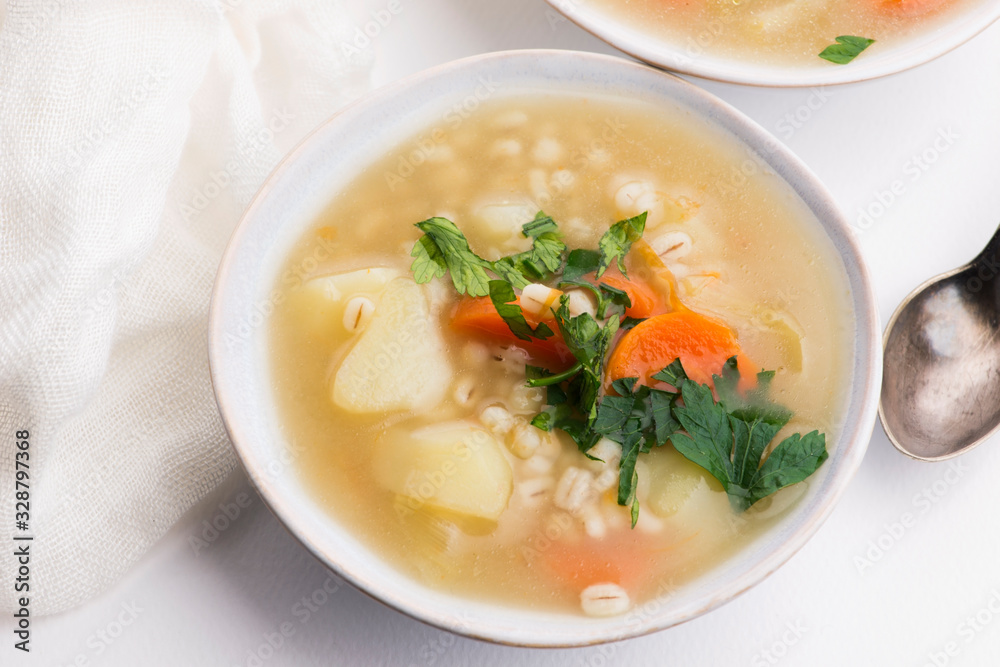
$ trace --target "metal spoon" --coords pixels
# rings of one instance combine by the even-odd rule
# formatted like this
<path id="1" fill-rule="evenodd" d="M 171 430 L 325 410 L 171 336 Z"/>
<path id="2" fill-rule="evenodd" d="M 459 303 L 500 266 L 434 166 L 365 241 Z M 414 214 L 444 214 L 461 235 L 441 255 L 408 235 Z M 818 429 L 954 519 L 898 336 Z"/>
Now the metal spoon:
<path id="1" fill-rule="evenodd" d="M 886 433 L 896 448 L 907 455 L 920 460 L 937 461 L 957 456 L 984 441 L 1000 427 L 1000 261 L 1000 232 L 999 228 L 983 251 L 967 265 L 933 278 L 917 288 L 902 302 L 890 320 L 884 336 L 884 370 L 879 413 Z"/>

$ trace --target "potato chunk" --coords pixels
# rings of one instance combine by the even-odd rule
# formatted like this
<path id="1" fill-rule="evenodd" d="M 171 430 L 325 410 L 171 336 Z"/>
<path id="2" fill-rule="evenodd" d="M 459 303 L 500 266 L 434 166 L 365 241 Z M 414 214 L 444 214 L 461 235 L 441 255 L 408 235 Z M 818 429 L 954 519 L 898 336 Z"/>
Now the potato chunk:
<path id="1" fill-rule="evenodd" d="M 369 323 L 334 375 L 331 385 L 331 398 L 338 407 L 357 413 L 368 413 L 431 408 L 439 403 L 451 382 L 452 372 L 442 337 L 432 313 L 425 289 L 409 278 L 399 278 L 388 284 Z"/>
<path id="2" fill-rule="evenodd" d="M 653 512 L 660 517 L 672 517 L 690 506 L 697 505 L 698 497 L 722 490 L 717 481 L 710 477 L 707 472 L 681 455 L 669 444 L 654 450 L 646 456 L 650 479 L 650 491 L 648 501 Z"/>
<path id="3" fill-rule="evenodd" d="M 540 208 L 529 200 L 520 198 L 510 199 L 502 198 L 498 200 L 488 201 L 475 208 L 469 220 L 471 233 L 487 245 L 479 250 L 486 259 L 494 260 L 505 254 L 524 251 L 530 248 L 531 240 L 525 238 L 521 232 L 523 225 L 531 221 Z"/>
<path id="4" fill-rule="evenodd" d="M 392 428 L 377 444 L 373 459 L 376 479 L 386 489 L 410 498 L 419 505 L 495 522 L 506 508 L 513 489 L 512 469 L 502 452 L 501 445 L 486 431 L 466 422 L 452 422 L 411 431 L 404 428 Z"/>
<path id="5" fill-rule="evenodd" d="M 382 292 L 390 281 L 399 275 L 398 271 L 391 268 L 376 267 L 357 270 L 345 273 L 319 277 L 311 279 L 302 286 L 304 290 L 313 291 L 320 296 L 332 302 L 341 302 L 357 294 L 378 294 Z"/>
<path id="6" fill-rule="evenodd" d="M 330 340 L 340 338 L 351 331 L 345 331 L 344 321 L 346 308 L 351 299 L 360 296 L 368 297 L 375 304 L 388 283 L 399 275 L 399 271 L 391 268 L 375 267 L 333 275 L 323 276 L 310 279 L 296 289 L 289 291 L 290 308 L 301 329 L 306 333 L 319 339 Z"/>

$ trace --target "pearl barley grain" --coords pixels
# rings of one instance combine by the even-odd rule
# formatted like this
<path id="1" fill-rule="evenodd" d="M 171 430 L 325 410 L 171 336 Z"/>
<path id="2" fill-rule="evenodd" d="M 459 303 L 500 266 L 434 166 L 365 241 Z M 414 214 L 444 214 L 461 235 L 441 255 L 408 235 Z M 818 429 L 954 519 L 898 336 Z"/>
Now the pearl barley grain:
<path id="1" fill-rule="evenodd" d="M 536 453 L 526 460 L 524 466 L 524 470 L 529 473 L 535 475 L 544 475 L 549 473 L 554 466 L 554 459 L 547 457 L 540 453 Z"/>
<path id="2" fill-rule="evenodd" d="M 552 164 L 559 160 L 562 154 L 562 148 L 560 144 L 556 139 L 549 137 L 545 137 L 537 141 L 531 154 L 537 163 L 548 165 Z"/>
<path id="3" fill-rule="evenodd" d="M 601 583 L 589 586 L 580 593 L 581 607 L 586 615 L 594 617 L 604 617 L 617 615 L 625 612 L 630 608 L 631 602 L 627 593 L 621 586 L 613 583 Z"/>
<path id="4" fill-rule="evenodd" d="M 497 437 L 503 437 L 512 430 L 516 423 L 514 418 L 506 408 L 498 405 L 493 405 L 485 408 L 480 415 L 480 421 L 485 426 Z"/>
<path id="5" fill-rule="evenodd" d="M 650 241 L 650 245 L 653 249 L 664 261 L 675 262 L 685 257 L 690 251 L 692 247 L 692 238 L 686 233 L 681 231 L 673 230 L 655 237 Z"/>
<path id="6" fill-rule="evenodd" d="M 371 319 L 375 311 L 375 305 L 373 301 L 367 297 L 361 296 L 356 296 L 348 301 L 345 308 L 343 320 L 343 324 L 346 330 L 352 333 L 356 333 L 365 327 Z"/>
<path id="7" fill-rule="evenodd" d="M 493 157 L 515 157 L 521 154 L 522 148 L 521 143 L 514 139 L 500 139 L 495 142 L 491 150 Z"/>
<path id="8" fill-rule="evenodd" d="M 615 204 L 619 211 L 627 213 L 637 212 L 638 203 L 637 200 L 645 194 L 656 191 L 652 184 L 646 181 L 631 181 L 621 186 L 615 193 L 614 198 Z"/>
<path id="9" fill-rule="evenodd" d="M 548 435 L 546 433 L 522 420 L 519 420 L 519 423 L 514 427 L 512 437 L 509 444 L 509 448 L 512 454 L 521 459 L 529 459 L 541 446 L 543 437 Z"/>
<path id="10" fill-rule="evenodd" d="M 530 507 L 537 506 L 550 495 L 554 484 L 553 478 L 546 476 L 529 478 L 517 484 L 517 492 L 525 504 Z"/>
<path id="11" fill-rule="evenodd" d="M 477 397 L 476 384 L 475 378 L 471 376 L 463 376 L 456 381 L 452 394 L 455 401 L 461 406 L 466 407 L 472 404 Z"/>

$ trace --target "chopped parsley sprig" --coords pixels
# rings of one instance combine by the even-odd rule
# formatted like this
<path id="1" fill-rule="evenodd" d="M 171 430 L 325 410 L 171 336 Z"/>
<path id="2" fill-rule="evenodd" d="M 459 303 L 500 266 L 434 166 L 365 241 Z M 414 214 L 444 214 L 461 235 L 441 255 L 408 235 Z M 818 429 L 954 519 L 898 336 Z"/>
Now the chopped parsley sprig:
<path id="1" fill-rule="evenodd" d="M 505 257 L 493 262 L 485 260 L 472 251 L 465 236 L 452 221 L 442 217 L 434 217 L 415 224 L 424 233 L 413 247 L 411 254 L 414 260 L 410 268 L 417 283 L 424 283 L 449 273 L 456 292 L 473 296 L 486 296 L 490 294 L 488 270 L 495 274 L 514 288 L 522 288 L 530 283 L 548 280 L 561 267 L 566 246 L 559 238 L 557 226 L 551 218 L 540 211 L 535 219 L 522 227 L 523 236 L 533 239 L 531 250 Z"/>
<path id="2" fill-rule="evenodd" d="M 617 502 L 629 507 L 633 527 L 639 516 L 636 463 L 639 455 L 670 442 L 684 456 L 706 470 L 721 482 L 735 511 L 744 511 L 761 499 L 812 474 L 828 456 L 823 433 L 791 434 L 766 454 L 777 433 L 788 423 L 793 413 L 768 398 L 773 371 L 758 373 L 756 387 L 744 393 L 738 389 L 740 374 L 733 356 L 713 379 L 714 389 L 689 379 L 679 358 L 651 377 L 662 385 L 649 387 L 633 377 L 616 379 L 606 391 L 605 364 L 618 333 L 641 322 L 624 314 L 631 305 L 628 293 L 599 280 L 613 264 L 628 278 L 624 258 L 645 229 L 646 213 L 613 224 L 598 242 L 598 250 L 568 249 L 561 239 L 557 223 L 542 212 L 522 227 L 523 237 L 532 239 L 531 249 L 490 262 L 478 256 L 455 224 L 438 216 L 416 224 L 423 233 L 411 251 L 413 276 L 419 284 L 449 275 L 457 293 L 477 297 L 487 296 L 512 333 L 520 340 L 547 339 L 556 333 L 543 321 L 532 328 L 517 301 L 517 291 L 534 282 L 556 282 L 559 288 L 587 289 L 596 299 L 596 316 L 586 312 L 571 315 L 568 295 L 562 295 L 550 318 L 576 363 L 559 373 L 528 364 L 525 370 L 528 386 L 546 388 L 546 408 L 530 422 L 544 431 L 559 429 L 566 433 L 586 456 L 603 436 L 621 445 Z"/>
<path id="3" fill-rule="evenodd" d="M 826 47 L 819 53 L 819 57 L 835 64 L 847 64 L 851 62 L 872 44 L 876 41 L 869 38 L 854 36 L 845 35 L 834 38 L 836 43 Z"/>
<path id="4" fill-rule="evenodd" d="M 521 340 L 529 341 L 533 338 L 546 339 L 553 335 L 552 329 L 544 323 L 540 323 L 533 329 L 528 323 L 521 308 L 515 303 L 517 296 L 511 285 L 504 280 L 489 280 L 489 295 L 492 303 L 498 314 L 502 317 L 513 334 Z"/>
<path id="5" fill-rule="evenodd" d="M 740 377 L 735 356 L 726 362 L 720 375 L 713 376 L 713 383 L 719 398 L 715 399 L 709 387 L 691 380 L 684 374 L 671 381 L 678 390 L 672 403 L 672 413 L 680 428 L 671 437 L 672 444 L 680 453 L 712 474 L 723 486 L 735 511 L 744 511 L 758 501 L 789 485 L 802 481 L 818 469 L 828 456 L 824 435 L 815 430 L 805 435 L 795 433 L 785 438 L 765 457 L 766 452 L 777 434 L 790 420 L 792 412 L 768 398 L 774 371 L 767 371 L 757 374 L 757 386 L 744 395 L 737 389 Z"/>

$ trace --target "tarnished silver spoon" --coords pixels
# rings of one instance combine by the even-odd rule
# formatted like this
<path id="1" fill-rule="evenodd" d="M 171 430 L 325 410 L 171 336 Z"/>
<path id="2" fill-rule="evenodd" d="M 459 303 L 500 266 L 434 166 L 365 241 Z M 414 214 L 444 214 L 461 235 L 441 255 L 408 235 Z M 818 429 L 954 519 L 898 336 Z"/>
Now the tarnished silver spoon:
<path id="1" fill-rule="evenodd" d="M 897 449 L 915 459 L 936 461 L 956 456 L 978 445 L 1000 427 L 1000 232 L 999 228 L 983 251 L 968 264 L 934 278 L 915 289 L 900 305 L 890 320 L 884 336 L 884 369 L 879 414 L 887 435 Z"/>

